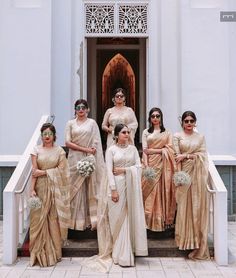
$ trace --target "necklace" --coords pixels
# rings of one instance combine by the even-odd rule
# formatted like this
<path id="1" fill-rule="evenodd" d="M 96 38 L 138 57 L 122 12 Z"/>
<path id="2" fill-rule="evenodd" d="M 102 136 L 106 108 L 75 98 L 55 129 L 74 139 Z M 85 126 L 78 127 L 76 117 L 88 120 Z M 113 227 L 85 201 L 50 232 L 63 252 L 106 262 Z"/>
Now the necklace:
<path id="1" fill-rule="evenodd" d="M 124 144 L 116 143 L 117 146 L 121 148 L 125 148 L 128 147 L 128 143 Z"/>

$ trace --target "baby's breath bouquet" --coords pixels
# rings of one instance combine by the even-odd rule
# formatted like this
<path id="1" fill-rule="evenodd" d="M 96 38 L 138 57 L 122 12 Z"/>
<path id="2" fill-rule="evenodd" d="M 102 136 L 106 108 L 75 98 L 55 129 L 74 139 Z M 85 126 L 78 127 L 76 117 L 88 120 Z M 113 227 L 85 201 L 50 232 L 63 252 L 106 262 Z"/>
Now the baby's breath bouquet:
<path id="1" fill-rule="evenodd" d="M 31 209 L 36 209 L 41 208 L 42 204 L 42 202 L 39 197 L 35 196 L 31 197 L 28 199 L 28 207 Z"/>
<path id="2" fill-rule="evenodd" d="M 84 177 L 89 177 L 95 169 L 95 160 L 94 156 L 90 155 L 91 156 L 87 156 L 78 161 L 77 166 L 78 174 Z"/>
<path id="3" fill-rule="evenodd" d="M 183 185 L 190 185 L 191 183 L 191 178 L 188 173 L 187 173 L 184 171 L 179 171 L 175 173 L 173 177 L 173 181 L 176 186 Z"/>
<path id="4" fill-rule="evenodd" d="M 147 167 L 143 169 L 142 174 L 145 179 L 149 180 L 153 180 L 155 179 L 157 175 L 156 171 L 152 168 L 151 167 Z"/>

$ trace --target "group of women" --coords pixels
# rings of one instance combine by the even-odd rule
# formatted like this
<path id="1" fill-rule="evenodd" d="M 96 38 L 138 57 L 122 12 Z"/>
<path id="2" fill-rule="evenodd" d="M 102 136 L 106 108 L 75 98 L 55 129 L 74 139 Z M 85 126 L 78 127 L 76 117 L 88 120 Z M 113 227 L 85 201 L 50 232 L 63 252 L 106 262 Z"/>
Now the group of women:
<path id="1" fill-rule="evenodd" d="M 178 248 L 182 250 L 190 249 L 189 258 L 194 259 L 209 259 L 209 254 L 207 242 L 208 212 L 208 199 L 207 186 L 208 164 L 204 136 L 198 133 L 194 129 L 197 120 L 195 114 L 191 111 L 184 112 L 181 119 L 182 131 L 173 136 L 164 126 L 162 110 L 155 107 L 150 110 L 148 118 L 149 127 L 143 131 L 142 140 L 143 152 L 141 161 L 134 143 L 134 137 L 138 124 L 133 110 L 125 105 L 124 89 L 118 88 L 113 98 L 114 106 L 106 111 L 102 125 L 102 129 L 107 133 L 107 147 L 104 161 L 99 129 L 94 119 L 88 118 L 89 108 L 86 100 L 80 99 L 75 102 L 75 118 L 67 123 L 65 131 L 65 144 L 69 149 L 68 160 L 63 149 L 55 144 L 56 132 L 54 125 L 47 123 L 41 127 L 42 144 L 35 147 L 32 153 L 32 179 L 31 196 L 38 196 L 42 202 L 41 208 L 31 209 L 30 220 L 30 265 L 37 263 L 41 266 L 51 266 L 61 259 L 61 245 L 66 241 L 68 228 L 78 230 L 97 229 L 99 253 L 92 261 L 104 261 L 112 257 L 113 262 L 122 266 L 134 266 L 134 256 L 148 256 L 146 228 L 155 231 L 163 231 L 171 227 L 175 227 L 175 237 Z M 95 169 L 90 176 L 86 176 L 78 174 L 77 163 L 88 156 L 93 156 L 95 163 Z M 174 184 L 173 176 L 176 171 L 185 171 L 191 178 L 191 183 L 184 185 Z M 150 178 L 141 174 L 146 169 L 151 169 L 156 174 Z"/>

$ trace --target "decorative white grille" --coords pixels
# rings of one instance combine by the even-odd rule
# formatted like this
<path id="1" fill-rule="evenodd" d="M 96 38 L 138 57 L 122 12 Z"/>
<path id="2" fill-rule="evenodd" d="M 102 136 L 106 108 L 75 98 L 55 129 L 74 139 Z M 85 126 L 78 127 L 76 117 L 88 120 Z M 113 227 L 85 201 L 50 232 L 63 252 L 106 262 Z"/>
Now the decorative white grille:
<path id="1" fill-rule="evenodd" d="M 85 31 L 88 36 L 108 35 L 131 35 L 138 34 L 143 35 L 147 34 L 148 3 L 137 4 L 131 3 L 133 4 L 113 3 L 106 4 L 94 3 L 85 3 L 85 11 L 86 15 L 85 20 L 86 29 Z"/>
<path id="2" fill-rule="evenodd" d="M 147 31 L 147 5 L 122 5 L 120 6 L 119 7 L 119 32 L 122 33 L 146 33 Z"/>
<path id="3" fill-rule="evenodd" d="M 114 33 L 114 5 L 102 5 L 96 4 L 94 5 L 85 5 L 86 7 L 86 33 Z"/>

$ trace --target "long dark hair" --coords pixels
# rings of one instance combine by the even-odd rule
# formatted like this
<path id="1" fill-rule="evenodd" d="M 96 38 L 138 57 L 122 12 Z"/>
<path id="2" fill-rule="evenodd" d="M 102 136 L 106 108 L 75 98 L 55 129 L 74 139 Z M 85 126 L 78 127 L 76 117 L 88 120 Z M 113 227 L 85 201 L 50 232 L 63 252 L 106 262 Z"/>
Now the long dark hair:
<path id="1" fill-rule="evenodd" d="M 164 132 L 165 130 L 165 128 L 163 122 L 163 114 L 160 108 L 154 107 L 149 111 L 148 123 L 149 121 L 149 126 L 148 131 L 149 133 L 153 133 L 154 129 L 154 127 L 151 121 L 151 116 L 153 113 L 153 112 L 157 111 L 160 115 L 160 132 Z"/>
<path id="2" fill-rule="evenodd" d="M 43 131 L 49 128 L 50 130 L 53 134 L 53 139 L 55 143 L 56 139 L 56 130 L 54 125 L 50 123 L 44 123 L 41 128 L 40 131 L 42 135 Z"/>
<path id="3" fill-rule="evenodd" d="M 196 123 L 197 119 L 197 118 L 194 112 L 192 111 L 186 111 L 182 114 L 181 121 L 181 125 L 183 128 L 183 122 L 186 117 L 191 116 L 194 120 Z"/>

